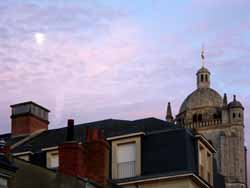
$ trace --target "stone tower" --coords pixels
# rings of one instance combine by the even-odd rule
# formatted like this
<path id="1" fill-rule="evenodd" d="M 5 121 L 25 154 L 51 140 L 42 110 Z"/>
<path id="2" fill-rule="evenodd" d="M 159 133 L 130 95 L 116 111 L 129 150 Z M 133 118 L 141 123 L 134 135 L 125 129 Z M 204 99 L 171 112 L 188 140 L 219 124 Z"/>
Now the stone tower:
<path id="1" fill-rule="evenodd" d="M 210 73 L 208 69 L 204 67 L 204 51 L 202 57 L 203 64 L 196 74 L 197 89 L 190 94 L 184 101 L 181 106 L 179 112 L 176 116 L 176 122 L 180 124 L 184 127 L 191 128 L 202 134 L 213 143 L 217 150 L 215 156 L 217 160 L 217 167 L 220 173 L 225 176 L 226 188 L 246 188 L 246 165 L 244 139 L 244 106 L 237 100 L 235 94 L 231 103 L 228 103 L 226 93 L 222 99 L 221 95 L 210 87 Z"/>

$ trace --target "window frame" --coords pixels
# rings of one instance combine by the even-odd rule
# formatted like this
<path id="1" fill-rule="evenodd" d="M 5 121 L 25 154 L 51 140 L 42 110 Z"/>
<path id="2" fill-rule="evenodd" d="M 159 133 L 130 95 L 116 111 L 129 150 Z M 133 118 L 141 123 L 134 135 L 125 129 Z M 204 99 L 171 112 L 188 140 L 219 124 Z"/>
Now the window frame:
<path id="1" fill-rule="evenodd" d="M 208 184 L 213 185 L 213 154 L 206 146 L 206 145 L 201 142 L 202 141 L 198 139 L 198 172 L 199 176 L 208 182 Z M 201 160 L 201 156 L 203 154 L 204 156 L 204 158 L 202 162 Z M 202 174 L 200 167 L 202 166 L 203 168 L 203 172 Z M 210 160 L 209 161 L 208 155 L 210 156 Z M 201 162 L 205 163 L 203 164 L 201 164 Z M 204 152 L 202 153 L 200 152 Z M 201 149 L 202 147 L 202 150 Z"/>
<path id="2" fill-rule="evenodd" d="M 123 179 L 119 177 L 118 176 L 118 165 L 117 154 L 119 145 L 126 144 L 135 143 L 135 176 L 137 176 L 141 175 L 141 136 L 137 136 L 135 137 L 125 138 L 117 140 L 112 140 L 112 175 L 112 179 Z"/>
<path id="3" fill-rule="evenodd" d="M 53 168 L 51 169 L 55 168 L 58 168 L 59 166 L 59 150 L 48 150 L 50 151 L 46 151 L 46 167 L 49 168 Z M 52 165 L 52 157 L 53 155 L 57 155 L 58 159 L 57 158 L 58 162 L 57 161 L 58 165 L 56 166 Z"/>

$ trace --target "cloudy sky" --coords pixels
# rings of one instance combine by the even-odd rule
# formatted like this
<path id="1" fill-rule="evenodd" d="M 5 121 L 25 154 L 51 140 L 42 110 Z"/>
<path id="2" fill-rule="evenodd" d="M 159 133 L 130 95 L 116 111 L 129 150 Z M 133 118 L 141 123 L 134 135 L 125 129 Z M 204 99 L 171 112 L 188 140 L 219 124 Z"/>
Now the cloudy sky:
<path id="1" fill-rule="evenodd" d="M 120 119 L 135 119 L 153 116 L 163 119 L 167 102 L 171 101 L 174 113 L 177 113 L 182 102 L 189 93 L 196 88 L 195 73 L 201 65 L 200 56 L 201 45 L 205 44 L 206 54 L 206 65 L 212 73 L 212 87 L 222 94 L 226 92 L 231 101 L 233 93 L 245 105 L 246 131 L 246 144 L 250 145 L 250 99 L 250 36 L 250 0 L 181 0 L 177 1 L 155 0 L 57 0 L 5 0 L 0 2 L 0 104 L 1 133 L 10 130 L 10 110 L 9 105 L 32 100 L 46 107 L 51 110 L 50 121 L 50 128 L 60 127 L 65 124 L 68 118 L 74 118 L 79 123 L 109 118 Z"/>

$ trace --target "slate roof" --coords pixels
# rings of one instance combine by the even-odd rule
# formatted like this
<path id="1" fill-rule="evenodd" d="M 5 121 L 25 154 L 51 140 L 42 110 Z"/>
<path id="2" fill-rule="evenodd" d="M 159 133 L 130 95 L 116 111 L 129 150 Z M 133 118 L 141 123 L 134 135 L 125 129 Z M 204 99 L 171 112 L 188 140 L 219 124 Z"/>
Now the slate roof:
<path id="1" fill-rule="evenodd" d="M 153 118 L 144 118 L 146 119 L 134 120 L 136 121 L 120 120 L 110 119 L 99 121 L 81 124 L 75 126 L 75 139 L 84 143 L 85 141 L 86 131 L 87 127 L 97 128 L 99 129 L 103 129 L 106 137 L 110 137 L 139 132 L 143 132 L 148 133 L 159 130 L 170 129 L 176 128 L 174 124 L 170 124 L 165 121 L 159 119 Z M 67 128 L 65 127 L 57 129 L 53 129 L 46 131 L 31 139 L 22 144 L 14 149 L 12 152 L 16 153 L 28 151 L 32 151 L 33 153 L 40 152 L 44 148 L 48 148 L 57 146 L 61 144 L 65 141 Z M 11 134 L 7 134 L 3 135 L 0 135 L 0 139 L 4 139 L 9 146 L 23 139 L 24 137 L 11 138 Z"/>
<path id="2" fill-rule="evenodd" d="M 190 172 L 198 174 L 198 155 L 197 144 L 195 144 L 195 138 L 192 129 L 182 128 L 177 125 L 155 118 L 146 118 L 133 121 L 109 119 L 105 120 L 81 124 L 75 126 L 75 139 L 84 143 L 86 135 L 86 131 L 88 127 L 96 128 L 104 130 L 105 138 L 140 132 L 146 133 L 141 142 L 142 161 L 141 168 L 141 176 L 132 178 L 139 179 L 154 176 L 161 176 L 169 174 L 178 174 L 186 172 Z M 67 128 L 66 126 L 62 128 L 45 131 L 38 135 L 30 139 L 14 149 L 12 153 L 16 153 L 28 151 L 32 151 L 31 163 L 46 167 L 46 153 L 41 151 L 43 149 L 57 146 L 65 142 Z M 8 144 L 17 142 L 22 138 L 11 138 L 11 134 L 6 134 L 4 135 L 0 135 L 0 139 L 5 139 Z M 121 180 L 115 180 L 115 183 L 121 181 L 126 181 L 126 179 Z"/>
<path id="3" fill-rule="evenodd" d="M 5 134 L 0 135 L 0 140 L 2 140 L 2 139 L 6 141 L 7 143 L 7 145 L 12 145 L 20 141 L 26 137 L 24 136 L 22 136 L 11 138 L 11 134 L 9 133 Z"/>
<path id="4" fill-rule="evenodd" d="M 15 172 L 17 169 L 17 168 L 13 163 L 8 160 L 6 156 L 1 154 L 0 157 L 0 170 L 1 168 Z"/>

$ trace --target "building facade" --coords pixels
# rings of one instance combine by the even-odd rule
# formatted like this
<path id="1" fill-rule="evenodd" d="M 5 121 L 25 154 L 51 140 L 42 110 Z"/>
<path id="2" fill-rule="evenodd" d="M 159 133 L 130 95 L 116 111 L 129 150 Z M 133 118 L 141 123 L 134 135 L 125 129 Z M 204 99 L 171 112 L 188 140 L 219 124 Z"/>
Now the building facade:
<path id="1" fill-rule="evenodd" d="M 243 188 L 247 187 L 246 158 L 246 149 L 244 145 L 244 108 L 240 101 L 237 100 L 234 94 L 233 99 L 229 104 L 225 93 L 223 98 L 218 92 L 210 87 L 211 81 L 211 75 L 209 70 L 205 68 L 203 62 L 203 66 L 197 71 L 196 77 L 197 89 L 190 94 L 183 102 L 180 108 L 179 112 L 176 116 L 176 122 L 182 125 L 182 127 L 191 128 L 203 135 L 209 140 L 210 140 L 217 150 L 215 156 L 219 173 L 225 176 L 226 188 Z M 168 109 L 167 121 L 171 121 L 171 115 Z M 202 60 L 204 63 L 204 56 L 202 53 Z"/>

